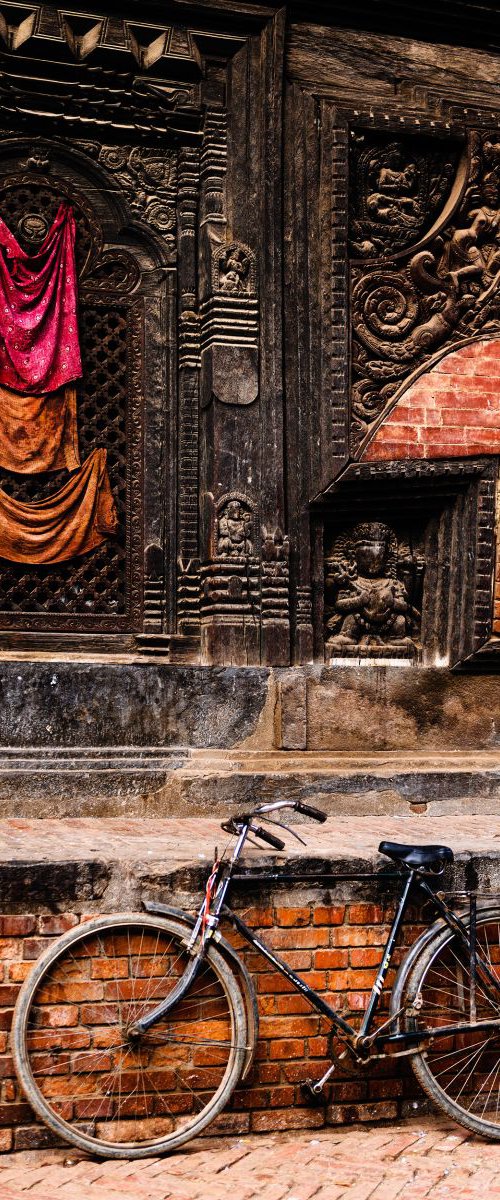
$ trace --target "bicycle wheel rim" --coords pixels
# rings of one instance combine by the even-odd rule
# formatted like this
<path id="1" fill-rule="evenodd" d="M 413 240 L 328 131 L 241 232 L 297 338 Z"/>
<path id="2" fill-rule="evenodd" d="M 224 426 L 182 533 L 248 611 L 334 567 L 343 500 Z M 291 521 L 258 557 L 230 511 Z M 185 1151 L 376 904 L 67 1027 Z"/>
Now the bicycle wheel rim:
<path id="1" fill-rule="evenodd" d="M 200 975 L 182 1002 L 138 1043 L 126 1039 L 123 1032 L 161 1000 L 180 978 L 186 962 L 186 932 L 167 919 L 132 914 L 116 918 L 99 918 L 67 933 L 42 957 L 20 993 L 13 1026 L 13 1055 L 20 1083 L 39 1116 L 61 1137 L 91 1152 L 112 1157 L 138 1157 L 176 1147 L 202 1131 L 224 1108 L 239 1077 L 246 1049 L 246 1022 L 238 983 L 217 951 L 211 948 Z"/>
<path id="2" fill-rule="evenodd" d="M 412 1066 L 419 1081 L 429 1096 L 450 1116 L 469 1129 L 491 1139 L 500 1140 L 500 1031 L 484 1029 L 435 1039 L 426 1050 L 412 1058 Z M 500 990 L 498 995 L 479 978 L 472 988 L 468 954 L 456 936 L 447 931 L 429 946 L 417 963 L 409 983 L 407 1000 L 410 1008 L 421 996 L 423 1006 L 407 1020 L 407 1028 L 414 1030 L 437 1027 L 473 1020 L 500 1019 Z M 477 915 L 477 950 L 494 976 L 500 981 L 500 910 Z"/>

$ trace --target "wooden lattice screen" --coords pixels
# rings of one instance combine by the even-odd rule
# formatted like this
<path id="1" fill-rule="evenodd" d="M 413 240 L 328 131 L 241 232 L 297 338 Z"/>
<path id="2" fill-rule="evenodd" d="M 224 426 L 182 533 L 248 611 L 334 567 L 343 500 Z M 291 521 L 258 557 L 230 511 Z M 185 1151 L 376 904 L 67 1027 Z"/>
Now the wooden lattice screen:
<path id="1" fill-rule="evenodd" d="M 119 516 L 119 533 L 89 554 L 51 566 L 30 566 L 0 560 L 0 627 L 21 630 L 52 629 L 112 632 L 127 628 L 131 613 L 130 581 L 132 576 L 129 511 L 131 482 L 130 442 L 132 357 L 137 354 L 137 339 L 132 347 L 133 303 L 120 287 L 126 273 L 120 261 L 115 265 L 108 255 L 100 262 L 100 229 L 91 223 L 87 206 L 82 206 L 72 193 L 77 229 L 77 265 L 80 281 L 79 325 L 84 375 L 77 385 L 78 436 L 82 463 L 97 446 L 107 448 L 109 476 Z M 23 247 L 33 249 L 34 243 L 28 232 L 37 222 L 25 218 L 41 215 L 51 224 L 61 200 L 61 190 L 45 182 L 7 181 L 0 189 L 0 214 Z M 0 486 L 16 499 L 29 502 L 43 499 L 57 491 L 68 478 L 67 470 L 41 475 L 16 475 L 0 470 Z"/>

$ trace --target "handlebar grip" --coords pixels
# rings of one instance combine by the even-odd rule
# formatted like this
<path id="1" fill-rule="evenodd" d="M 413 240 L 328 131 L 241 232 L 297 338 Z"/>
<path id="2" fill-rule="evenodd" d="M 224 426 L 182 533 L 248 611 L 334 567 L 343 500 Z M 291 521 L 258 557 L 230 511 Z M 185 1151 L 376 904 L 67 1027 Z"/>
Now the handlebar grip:
<path id="1" fill-rule="evenodd" d="M 280 839 L 273 834 L 259 826 L 250 825 L 250 829 L 253 834 L 274 848 L 281 851 L 285 848 L 285 842 Z"/>
<path id="2" fill-rule="evenodd" d="M 327 822 L 327 813 L 314 807 L 299 801 L 295 805 L 296 810 L 303 815 L 307 816 L 321 823 Z"/>

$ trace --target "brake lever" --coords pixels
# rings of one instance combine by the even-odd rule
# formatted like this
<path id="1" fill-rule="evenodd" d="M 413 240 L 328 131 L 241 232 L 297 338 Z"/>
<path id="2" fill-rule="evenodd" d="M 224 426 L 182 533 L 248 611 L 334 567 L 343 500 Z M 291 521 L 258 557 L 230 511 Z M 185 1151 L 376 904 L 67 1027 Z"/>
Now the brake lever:
<path id="1" fill-rule="evenodd" d="M 277 826 L 293 836 L 302 844 L 307 847 L 307 842 L 298 835 L 292 828 L 281 822 L 265 817 L 260 818 L 266 823 Z"/>

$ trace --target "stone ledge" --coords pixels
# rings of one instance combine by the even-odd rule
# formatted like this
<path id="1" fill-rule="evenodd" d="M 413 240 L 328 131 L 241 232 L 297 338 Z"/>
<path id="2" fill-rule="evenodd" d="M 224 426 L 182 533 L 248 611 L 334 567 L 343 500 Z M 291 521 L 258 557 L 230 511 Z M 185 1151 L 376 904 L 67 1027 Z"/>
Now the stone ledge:
<path id="1" fill-rule="evenodd" d="M 64 820 L 0 820 L 0 910 L 21 911 L 35 907 L 57 911 L 71 906 L 76 911 L 113 911 L 140 905 L 143 898 L 153 895 L 178 903 L 193 904 L 201 890 L 217 844 L 220 851 L 227 839 L 216 819 L 127 820 L 115 818 L 96 820 L 83 818 Z M 282 867 L 288 871 L 380 871 L 380 881 L 355 882 L 326 889 L 333 894 L 367 896 L 389 887 L 384 874 L 391 869 L 388 859 L 378 854 L 378 843 L 383 839 L 406 842 L 450 844 L 457 859 L 446 880 L 449 886 L 500 889 L 500 817 L 488 819 L 487 828 L 482 818 L 462 817 L 453 822 L 441 817 L 408 816 L 334 819 L 321 828 L 310 823 L 293 826 L 307 844 L 300 847 L 289 834 L 286 851 L 279 854 L 249 846 L 245 854 L 243 869 L 260 870 Z M 259 884 L 243 888 L 247 895 L 268 890 Z M 297 885 L 297 893 L 311 889 L 313 885 Z M 318 892 L 325 892 L 325 885 L 318 884 Z"/>

